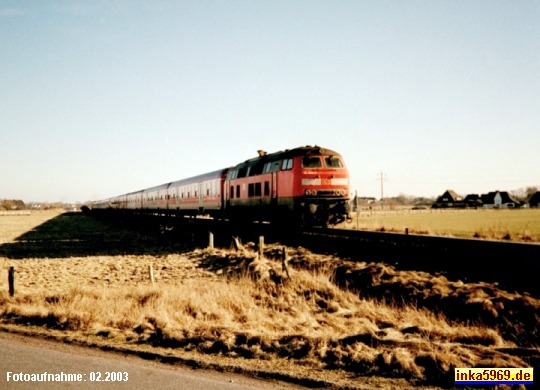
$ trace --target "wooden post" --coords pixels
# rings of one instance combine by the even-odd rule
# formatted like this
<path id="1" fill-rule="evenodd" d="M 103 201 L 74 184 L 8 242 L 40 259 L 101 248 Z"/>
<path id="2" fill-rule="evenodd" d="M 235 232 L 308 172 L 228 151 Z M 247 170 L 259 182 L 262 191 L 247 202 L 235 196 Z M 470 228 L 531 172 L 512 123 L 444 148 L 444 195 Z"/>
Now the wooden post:
<path id="1" fill-rule="evenodd" d="M 13 297 L 15 292 L 14 279 L 14 274 L 15 274 L 14 270 L 14 266 L 10 266 L 8 273 L 9 294 L 11 298 L 12 297 Z"/>
<path id="2" fill-rule="evenodd" d="M 287 261 L 288 261 L 287 256 L 287 251 L 286 247 L 283 247 L 282 254 L 282 269 L 287 275 L 288 279 L 290 279 L 290 276 Z"/>
<path id="3" fill-rule="evenodd" d="M 153 265 L 151 264 L 149 264 L 149 274 L 152 285 L 153 287 L 155 283 L 154 274 Z"/>
<path id="4" fill-rule="evenodd" d="M 210 249 L 214 249 L 214 236 L 212 232 L 209 232 L 209 241 L 208 248 Z"/>
<path id="5" fill-rule="evenodd" d="M 237 251 L 244 248 L 243 247 L 241 243 L 239 238 L 234 236 L 233 235 L 232 240 L 233 238 L 232 245 L 236 251 Z"/>
<path id="6" fill-rule="evenodd" d="M 264 236 L 259 236 L 259 254 L 260 258 L 262 258 L 264 253 Z"/>

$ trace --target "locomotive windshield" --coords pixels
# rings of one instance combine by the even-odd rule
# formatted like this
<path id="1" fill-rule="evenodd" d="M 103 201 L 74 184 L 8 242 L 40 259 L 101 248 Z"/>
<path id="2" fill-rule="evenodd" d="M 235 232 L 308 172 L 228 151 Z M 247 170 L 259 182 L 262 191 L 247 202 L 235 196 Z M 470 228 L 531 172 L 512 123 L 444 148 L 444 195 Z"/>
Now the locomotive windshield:
<path id="1" fill-rule="evenodd" d="M 308 156 L 304 156 L 302 162 L 302 167 L 305 168 L 322 168 L 322 163 L 320 158 L 318 157 Z"/>
<path id="2" fill-rule="evenodd" d="M 329 168 L 343 168 L 343 164 L 340 158 L 335 156 L 328 156 L 326 157 L 325 158 L 325 163 L 328 169 Z"/>

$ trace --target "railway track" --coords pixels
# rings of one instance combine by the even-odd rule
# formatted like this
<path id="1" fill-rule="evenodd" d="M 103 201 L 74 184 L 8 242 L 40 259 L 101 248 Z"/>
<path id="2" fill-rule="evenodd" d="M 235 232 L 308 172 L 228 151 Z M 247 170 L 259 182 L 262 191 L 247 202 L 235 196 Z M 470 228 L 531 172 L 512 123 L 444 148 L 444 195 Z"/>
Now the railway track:
<path id="1" fill-rule="evenodd" d="M 248 226 L 234 226 L 230 223 L 208 219 L 168 218 L 147 216 L 143 218 L 131 217 L 131 222 L 147 227 L 153 224 L 162 230 L 185 239 L 190 239 L 194 245 L 205 245 L 208 241 L 208 232 L 214 232 L 216 246 L 230 246 L 233 236 L 240 237 L 243 242 L 258 242 L 258 237 L 262 235 L 268 243 L 277 242 L 290 246 L 302 246 L 314 252 L 331 254 L 354 261 L 383 262 L 404 270 L 416 270 L 442 274 L 452 280 L 461 280 L 469 282 L 482 281 L 498 284 L 505 289 L 526 292 L 540 297 L 540 244 L 519 243 L 473 239 L 465 239 L 383 232 L 361 231 L 342 229 L 310 229 L 300 232 L 278 231 L 267 224 L 252 224 Z"/>
<path id="2" fill-rule="evenodd" d="M 416 270 L 443 274 L 451 279 L 460 279 L 466 281 L 476 281 L 495 282 L 507 289 L 530 293 L 540 297 L 540 244 L 517 243 L 472 239 L 463 239 L 443 237 L 337 229 L 312 229 L 302 233 L 297 244 L 318 252 L 330 252 L 355 261 L 382 262 L 394 265 L 397 269 Z"/>

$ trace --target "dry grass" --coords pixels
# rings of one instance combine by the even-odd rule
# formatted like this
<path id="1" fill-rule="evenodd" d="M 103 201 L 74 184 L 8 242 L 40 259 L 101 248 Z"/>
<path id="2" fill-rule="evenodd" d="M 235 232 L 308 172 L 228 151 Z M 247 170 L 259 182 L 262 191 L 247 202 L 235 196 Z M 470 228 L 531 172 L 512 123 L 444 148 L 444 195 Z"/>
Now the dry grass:
<path id="1" fill-rule="evenodd" d="M 517 241 L 522 242 L 540 242 L 540 209 L 507 209 L 503 210 L 489 209 L 459 209 L 455 210 L 447 209 L 437 209 L 421 210 L 402 209 L 398 210 L 378 210 L 361 212 L 357 221 L 357 215 L 353 213 L 353 224 L 340 224 L 340 228 L 351 228 L 377 231 L 404 232 L 407 228 L 410 233 L 459 237 Z"/>
<path id="2" fill-rule="evenodd" d="M 376 386 L 398 386 L 405 382 L 385 383 L 383 378 L 401 378 L 409 382 L 446 386 L 452 383 L 453 367 L 524 367 L 538 364 L 540 357 L 538 337 L 540 300 L 499 290 L 494 285 L 453 282 L 421 272 L 402 271 L 380 264 L 352 263 L 335 258 L 313 254 L 302 248 L 288 248 L 290 280 L 282 270 L 280 246 L 268 246 L 260 259 L 251 244 L 241 250 L 193 250 L 180 253 L 106 255 L 67 257 L 63 246 L 61 258 L 43 257 L 42 248 L 38 250 L 40 258 L 14 259 L 0 257 L 3 268 L 15 265 L 17 294 L 13 299 L 8 296 L 6 278 L 0 278 L 0 321 L 5 326 L 20 325 L 43 328 L 48 332 L 61 332 L 72 339 L 95 340 L 112 345 L 136 348 L 145 347 L 172 356 L 189 356 L 235 366 L 247 371 L 263 370 L 280 376 L 305 377 L 343 387 L 360 387 L 364 376 L 382 377 Z M 19 227 L 0 219 L 3 243 L 12 243 Z M 82 216 L 73 216 L 82 224 L 95 227 L 99 224 Z M 151 284 L 148 275 L 149 263 L 155 271 L 155 285 Z"/>

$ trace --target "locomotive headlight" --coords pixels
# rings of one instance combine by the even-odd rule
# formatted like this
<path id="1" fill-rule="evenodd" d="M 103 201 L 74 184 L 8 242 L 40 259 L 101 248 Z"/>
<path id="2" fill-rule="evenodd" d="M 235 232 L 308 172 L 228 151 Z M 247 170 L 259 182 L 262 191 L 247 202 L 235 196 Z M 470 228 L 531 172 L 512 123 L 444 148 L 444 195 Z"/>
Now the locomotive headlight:
<path id="1" fill-rule="evenodd" d="M 311 190 L 307 189 L 305 192 L 306 197 L 307 196 L 310 196 L 311 194 Z"/>

